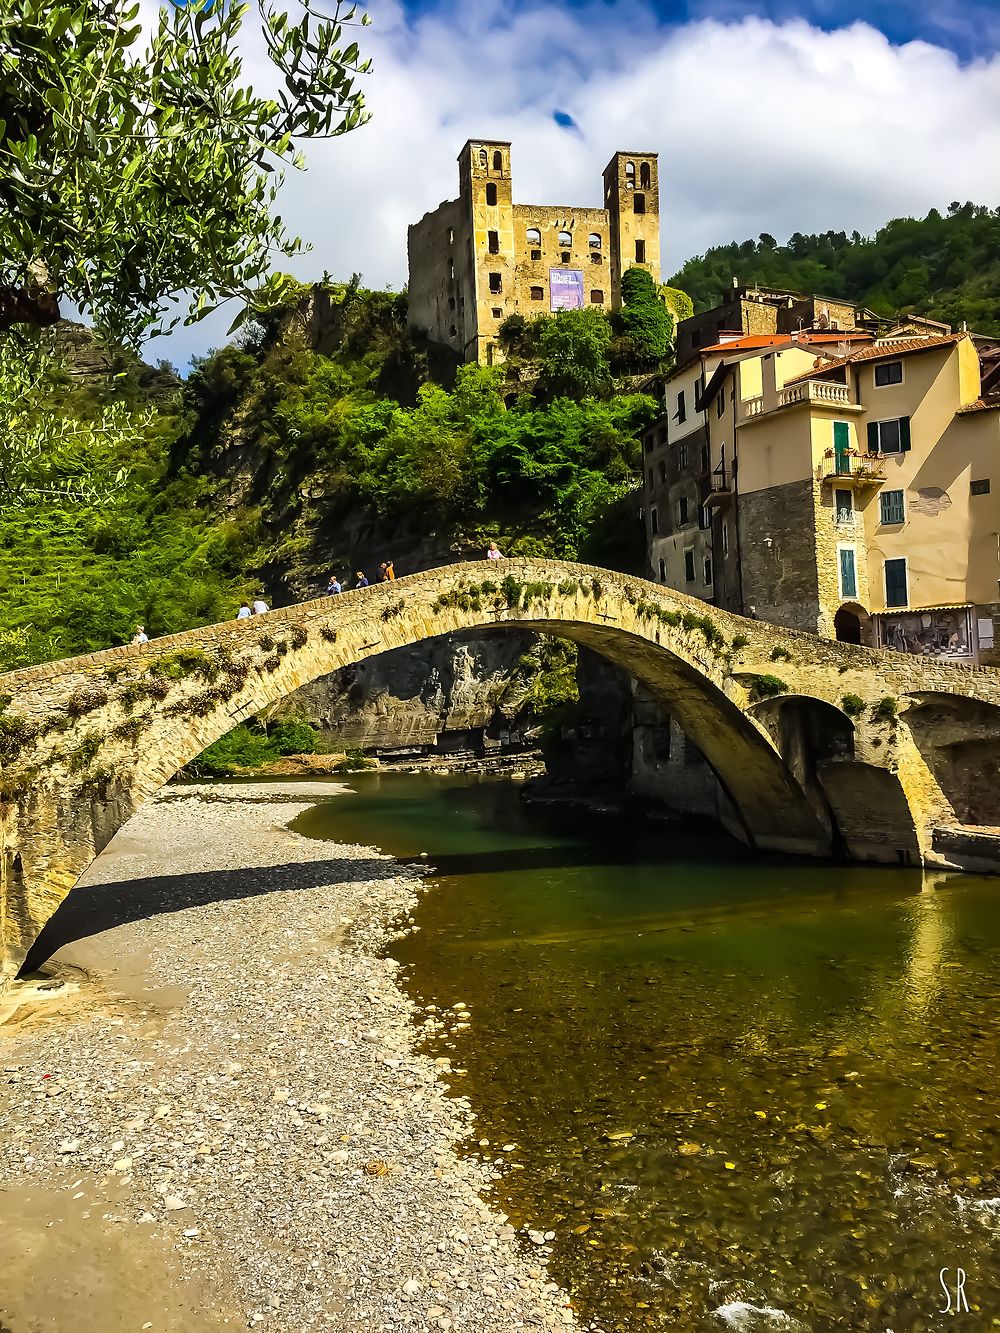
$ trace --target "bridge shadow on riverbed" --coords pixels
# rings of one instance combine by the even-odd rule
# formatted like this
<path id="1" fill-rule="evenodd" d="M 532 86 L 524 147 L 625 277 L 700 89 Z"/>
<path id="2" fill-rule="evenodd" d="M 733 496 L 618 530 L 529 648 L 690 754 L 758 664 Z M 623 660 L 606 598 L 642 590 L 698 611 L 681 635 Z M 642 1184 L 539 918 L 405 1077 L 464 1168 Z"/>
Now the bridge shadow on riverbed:
<path id="1" fill-rule="evenodd" d="M 25 974 L 37 970 L 65 945 L 129 923 L 218 902 L 396 876 L 401 868 L 412 866 L 443 877 L 569 868 L 585 865 L 625 865 L 629 859 L 622 847 L 547 846 L 444 855 L 430 858 L 403 857 L 391 862 L 383 858 L 336 859 L 144 877 L 76 886 L 47 923 L 30 950 L 22 970 Z"/>

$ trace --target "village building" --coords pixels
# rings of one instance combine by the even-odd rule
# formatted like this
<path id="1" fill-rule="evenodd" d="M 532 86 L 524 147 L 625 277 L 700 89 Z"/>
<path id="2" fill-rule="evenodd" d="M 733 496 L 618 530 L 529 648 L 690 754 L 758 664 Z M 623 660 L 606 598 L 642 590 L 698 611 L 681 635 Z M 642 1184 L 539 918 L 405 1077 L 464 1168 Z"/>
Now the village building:
<path id="1" fill-rule="evenodd" d="M 644 437 L 645 512 L 652 578 L 723 607 L 810 633 L 966 663 L 1000 663 L 1000 397 L 991 392 L 998 380 L 996 351 L 979 348 L 973 337 L 921 319 L 881 333 L 867 315 L 840 304 L 836 323 L 780 332 L 722 331 L 702 314 L 693 332 L 682 321 L 677 338 L 690 352 L 665 383 L 665 412 Z M 719 341 L 691 351 L 707 327 Z M 727 323 L 744 314 L 728 308 L 721 317 Z"/>
<path id="2" fill-rule="evenodd" d="M 510 314 L 534 315 L 589 307 L 615 309 L 621 305 L 621 277 L 630 266 L 644 268 L 660 283 L 660 257 L 658 162 L 656 153 L 616 152 L 604 172 L 603 207 L 555 206 L 513 203 L 510 143 L 489 140 L 469 140 L 459 155 L 459 198 L 443 203 L 408 229 L 409 325 L 456 352 L 463 360 L 488 364 L 501 359 L 497 331 Z"/>

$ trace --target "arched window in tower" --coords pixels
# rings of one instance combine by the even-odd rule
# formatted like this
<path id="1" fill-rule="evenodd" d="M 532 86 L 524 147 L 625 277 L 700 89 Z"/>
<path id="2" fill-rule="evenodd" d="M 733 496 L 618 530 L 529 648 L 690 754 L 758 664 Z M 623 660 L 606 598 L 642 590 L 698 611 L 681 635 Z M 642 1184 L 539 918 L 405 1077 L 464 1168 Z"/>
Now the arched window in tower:
<path id="1" fill-rule="evenodd" d="M 572 236 L 570 232 L 566 230 L 561 230 L 558 235 L 558 245 L 562 248 L 570 248 L 572 244 Z"/>
<path id="2" fill-rule="evenodd" d="M 602 246 L 602 239 L 599 233 L 591 233 L 588 238 L 588 245 L 591 250 L 600 250 Z"/>
<path id="3" fill-rule="evenodd" d="M 631 161 L 627 161 L 625 166 L 626 188 L 630 189 L 634 188 L 635 182 L 635 164 Z"/>
<path id="4" fill-rule="evenodd" d="M 491 182 L 486 185 L 486 204 L 489 206 L 495 206 L 497 203 L 497 188 L 495 184 Z"/>
<path id="5" fill-rule="evenodd" d="M 539 228 L 528 228 L 526 231 L 526 242 L 529 247 L 537 247 L 541 245 L 541 233 Z"/>
<path id="6" fill-rule="evenodd" d="M 501 150 L 495 150 L 493 156 L 493 168 L 498 171 L 502 171 L 503 165 L 503 156 Z"/>
<path id="7" fill-rule="evenodd" d="M 650 188 L 651 182 L 651 174 L 649 162 L 644 162 L 640 164 L 640 186 L 644 189 Z"/>
<path id="8" fill-rule="evenodd" d="M 645 214 L 645 195 L 637 191 L 633 197 L 633 207 L 635 215 L 640 215 Z"/>
<path id="9" fill-rule="evenodd" d="M 488 163 L 488 154 L 486 148 L 481 148 L 479 152 L 479 158 L 481 166 L 487 167 Z"/>

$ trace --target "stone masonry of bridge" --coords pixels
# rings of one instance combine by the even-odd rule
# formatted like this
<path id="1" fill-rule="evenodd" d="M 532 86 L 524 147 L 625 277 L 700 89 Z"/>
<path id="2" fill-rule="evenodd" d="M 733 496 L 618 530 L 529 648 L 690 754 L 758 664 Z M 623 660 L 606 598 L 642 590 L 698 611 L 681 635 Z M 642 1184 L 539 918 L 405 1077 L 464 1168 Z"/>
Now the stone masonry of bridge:
<path id="1" fill-rule="evenodd" d="M 353 592 L 157 640 L 0 675 L 0 985 L 16 973 L 38 933 L 90 863 L 137 808 L 198 754 L 233 727 L 319 677 L 388 650 L 457 631 L 525 629 L 568 638 L 604 656 L 654 692 L 711 765 L 728 797 L 732 830 L 752 847 L 771 851 L 914 864 L 949 862 L 935 847 L 936 829 L 1000 823 L 996 776 L 1000 750 L 1000 674 L 835 643 L 734 616 L 644 580 L 565 562 L 508 560 L 454 565 Z"/>

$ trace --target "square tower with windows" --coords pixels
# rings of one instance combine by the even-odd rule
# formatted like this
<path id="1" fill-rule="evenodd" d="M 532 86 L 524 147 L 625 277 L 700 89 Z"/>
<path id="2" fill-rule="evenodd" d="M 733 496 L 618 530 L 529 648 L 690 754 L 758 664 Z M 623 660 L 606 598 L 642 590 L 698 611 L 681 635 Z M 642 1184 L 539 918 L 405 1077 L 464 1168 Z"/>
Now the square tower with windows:
<path id="1" fill-rule="evenodd" d="M 464 360 L 488 363 L 501 359 L 498 333 L 505 319 L 516 313 L 528 318 L 561 310 L 591 307 L 616 308 L 620 303 L 622 273 L 638 263 L 660 281 L 657 155 L 618 152 L 605 172 L 605 206 L 601 208 L 515 204 L 512 197 L 511 145 L 505 141 L 469 140 L 459 155 L 460 198 L 444 203 L 409 228 L 409 321 L 436 342 L 444 343 Z"/>
<path id="2" fill-rule="evenodd" d="M 620 292 L 621 276 L 632 266 L 642 267 L 651 273 L 655 282 L 660 282 L 660 254 L 658 161 L 656 153 L 615 152 L 604 172 L 604 200 L 609 214 L 611 238 L 611 270 L 614 290 Z"/>

